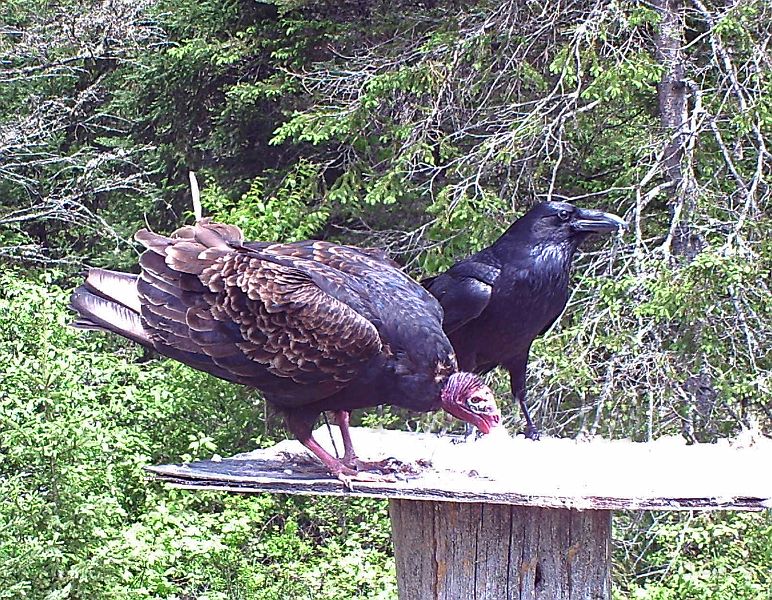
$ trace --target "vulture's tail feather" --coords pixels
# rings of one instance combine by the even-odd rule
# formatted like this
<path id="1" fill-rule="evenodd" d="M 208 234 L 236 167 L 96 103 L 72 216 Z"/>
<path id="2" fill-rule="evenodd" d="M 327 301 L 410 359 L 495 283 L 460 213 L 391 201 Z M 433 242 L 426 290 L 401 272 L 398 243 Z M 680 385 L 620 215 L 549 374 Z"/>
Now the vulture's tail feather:
<path id="1" fill-rule="evenodd" d="M 163 355 L 226 380 L 250 384 L 257 376 L 254 366 L 241 352 L 237 344 L 242 340 L 239 324 L 221 322 L 212 318 L 203 295 L 210 292 L 198 277 L 215 259 L 233 250 L 230 243 L 240 243 L 244 238 L 238 227 L 213 223 L 203 218 L 196 225 L 183 227 L 167 237 L 147 230 L 140 230 L 134 238 L 147 248 L 140 257 L 141 275 L 135 275 L 94 268 L 90 269 L 85 283 L 76 289 L 71 296 L 70 307 L 79 314 L 74 327 L 112 332 L 155 350 Z M 232 365 L 234 354 L 239 371 Z"/>
<path id="2" fill-rule="evenodd" d="M 152 347 L 152 343 L 147 333 L 143 327 L 138 313 L 120 302 L 102 296 L 92 290 L 89 285 L 82 285 L 74 290 L 70 298 L 70 307 L 78 313 L 78 318 L 71 324 L 77 328 L 98 330 L 116 333 L 145 346 Z"/>
<path id="3" fill-rule="evenodd" d="M 185 339 L 181 338 L 177 341 L 182 347 L 175 347 L 158 340 L 151 340 L 149 333 L 142 325 L 140 315 L 124 305 L 95 293 L 86 284 L 74 289 L 70 299 L 70 307 L 78 313 L 78 317 L 71 325 L 77 328 L 115 333 L 156 351 L 163 355 L 226 380 L 243 383 L 243 378 L 221 367 L 213 361 L 211 357 L 201 352 L 200 348 L 187 342 L 190 347 L 184 345 Z"/>
<path id="4" fill-rule="evenodd" d="M 88 274 L 85 285 L 92 292 L 106 299 L 116 302 L 137 313 L 141 312 L 141 306 L 137 291 L 137 276 L 98 268 L 90 268 Z"/>

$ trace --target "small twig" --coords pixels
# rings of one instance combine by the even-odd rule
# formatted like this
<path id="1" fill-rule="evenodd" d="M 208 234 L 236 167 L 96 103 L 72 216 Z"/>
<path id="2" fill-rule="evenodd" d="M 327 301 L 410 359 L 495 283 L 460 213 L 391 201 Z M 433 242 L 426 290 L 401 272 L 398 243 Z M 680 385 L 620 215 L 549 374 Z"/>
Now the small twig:
<path id="1" fill-rule="evenodd" d="M 192 197 L 193 211 L 196 222 L 200 221 L 202 218 L 202 206 L 200 196 L 200 190 L 195 173 L 194 171 L 189 171 L 189 177 Z"/>

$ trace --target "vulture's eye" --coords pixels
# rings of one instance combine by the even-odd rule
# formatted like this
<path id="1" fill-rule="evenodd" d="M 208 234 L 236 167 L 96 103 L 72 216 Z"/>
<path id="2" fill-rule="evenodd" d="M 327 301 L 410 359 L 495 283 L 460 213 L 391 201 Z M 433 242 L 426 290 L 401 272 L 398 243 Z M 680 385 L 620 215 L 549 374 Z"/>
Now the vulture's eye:
<path id="1" fill-rule="evenodd" d="M 563 209 L 558 212 L 558 217 L 563 221 L 567 221 L 570 217 L 570 213 L 567 209 Z"/>

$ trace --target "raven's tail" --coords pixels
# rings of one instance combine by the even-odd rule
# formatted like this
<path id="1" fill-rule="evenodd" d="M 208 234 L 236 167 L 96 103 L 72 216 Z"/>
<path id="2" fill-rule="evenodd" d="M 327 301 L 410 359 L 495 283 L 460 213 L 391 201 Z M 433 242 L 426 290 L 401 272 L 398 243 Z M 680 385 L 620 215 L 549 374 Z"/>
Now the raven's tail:
<path id="1" fill-rule="evenodd" d="M 428 290 L 432 288 L 431 287 L 433 283 L 438 276 L 436 275 L 432 276 L 421 279 L 419 282 L 424 288 Z"/>

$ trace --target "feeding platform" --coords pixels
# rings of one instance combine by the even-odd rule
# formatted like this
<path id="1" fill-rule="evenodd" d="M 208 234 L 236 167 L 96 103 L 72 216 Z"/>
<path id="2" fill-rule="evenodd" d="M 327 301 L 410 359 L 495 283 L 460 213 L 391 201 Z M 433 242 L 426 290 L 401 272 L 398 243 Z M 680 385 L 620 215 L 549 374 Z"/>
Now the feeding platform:
<path id="1" fill-rule="evenodd" d="M 376 497 L 389 499 L 400 599 L 405 600 L 455 600 L 610 599 L 611 510 L 760 510 L 772 507 L 772 440 L 747 433 L 735 440 L 687 446 L 680 438 L 665 438 L 645 444 L 595 438 L 584 440 L 546 438 L 537 442 L 507 436 L 502 429 L 476 441 L 460 443 L 450 437 L 395 431 L 351 428 L 353 444 L 362 460 L 396 459 L 405 465 L 396 482 L 354 482 L 352 489 L 328 475 L 321 464 L 297 441 L 286 441 L 269 448 L 222 459 L 149 468 L 156 477 L 176 487 L 248 493 L 265 492 L 297 494 Z M 333 443 L 325 427 L 316 431 L 314 437 L 334 454 Z M 343 449 L 335 427 L 336 448 Z"/>

